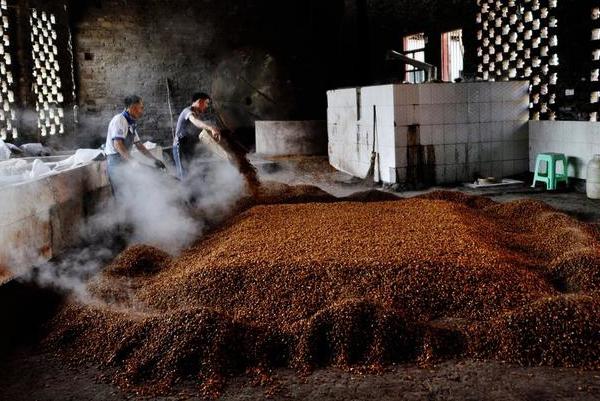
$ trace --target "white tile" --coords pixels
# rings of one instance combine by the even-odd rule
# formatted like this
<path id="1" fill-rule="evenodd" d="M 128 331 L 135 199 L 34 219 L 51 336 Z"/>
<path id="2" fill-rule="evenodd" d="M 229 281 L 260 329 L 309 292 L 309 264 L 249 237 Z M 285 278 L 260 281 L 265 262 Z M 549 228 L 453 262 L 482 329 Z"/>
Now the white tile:
<path id="1" fill-rule="evenodd" d="M 432 127 L 432 144 L 443 144 L 444 142 L 444 126 L 440 124 L 430 126 Z"/>
<path id="2" fill-rule="evenodd" d="M 529 171 L 529 163 L 528 159 L 523 159 L 519 160 L 515 160 L 514 163 L 514 172 L 515 174 L 519 174 L 524 173 Z"/>
<path id="3" fill-rule="evenodd" d="M 517 134 L 515 128 L 515 122 L 513 121 L 503 121 L 502 124 L 502 140 L 507 141 L 512 141 L 517 140 Z"/>
<path id="4" fill-rule="evenodd" d="M 501 161 L 495 161 L 493 162 L 492 163 L 492 176 L 499 178 L 501 178 L 504 176 L 503 169 L 503 162 Z"/>
<path id="5" fill-rule="evenodd" d="M 327 91 L 327 97 L 328 107 L 341 107 L 352 108 L 356 109 L 356 88 L 348 88 L 346 89 L 339 89 Z"/>
<path id="6" fill-rule="evenodd" d="M 395 166 L 398 167 L 406 167 L 407 165 L 407 147 L 396 147 L 395 150 Z"/>
<path id="7" fill-rule="evenodd" d="M 502 142 L 496 142 L 498 141 L 494 142 L 491 142 L 491 160 L 494 161 L 499 161 L 503 159 L 503 149 Z"/>
<path id="8" fill-rule="evenodd" d="M 444 172 L 444 182 L 449 183 L 453 183 L 457 181 L 456 170 L 456 165 L 445 165 Z"/>
<path id="9" fill-rule="evenodd" d="M 491 103 L 490 106 L 490 121 L 494 122 L 503 121 L 504 119 L 504 111 L 501 103 Z"/>
<path id="10" fill-rule="evenodd" d="M 432 105 L 431 106 L 431 124 L 443 124 L 444 122 L 444 105 L 440 104 L 434 104 Z"/>
<path id="11" fill-rule="evenodd" d="M 528 130 L 529 126 L 527 122 L 524 123 L 519 121 L 515 121 L 515 129 L 516 133 L 515 138 L 517 140 L 528 140 L 529 136 L 529 132 Z"/>
<path id="12" fill-rule="evenodd" d="M 502 160 L 512 160 L 513 158 L 513 143 L 511 142 L 501 142 L 502 150 Z"/>
<path id="13" fill-rule="evenodd" d="M 481 87 L 479 83 L 466 83 L 467 88 L 467 92 L 468 102 L 471 103 L 475 104 L 481 102 Z"/>
<path id="14" fill-rule="evenodd" d="M 445 164 L 446 160 L 445 159 L 445 145 L 440 144 L 438 145 L 434 145 L 434 147 L 435 161 L 436 165 L 441 165 Z"/>
<path id="15" fill-rule="evenodd" d="M 485 102 L 490 102 L 491 100 L 491 92 L 492 84 L 494 83 L 488 82 L 477 83 L 480 85 L 480 100 L 482 103 Z"/>
<path id="16" fill-rule="evenodd" d="M 481 142 L 491 142 L 492 140 L 492 123 L 481 123 L 480 126 Z"/>
<path id="17" fill-rule="evenodd" d="M 469 139 L 469 124 L 457 124 L 456 127 L 456 142 L 459 143 L 467 143 Z"/>
<path id="18" fill-rule="evenodd" d="M 491 162 L 492 160 L 492 147 L 491 142 L 482 142 L 481 145 L 481 149 L 480 158 L 482 162 Z"/>
<path id="19" fill-rule="evenodd" d="M 481 171 L 480 172 L 481 176 L 485 178 L 486 177 L 490 177 L 493 175 L 492 172 L 492 162 L 482 162 L 480 166 Z"/>
<path id="20" fill-rule="evenodd" d="M 419 119 L 420 124 L 424 125 L 433 124 L 433 109 L 432 105 L 419 105 L 418 107 Z"/>
<path id="21" fill-rule="evenodd" d="M 445 167 L 442 165 L 437 164 L 435 168 L 435 179 L 437 184 L 441 184 L 446 182 L 445 177 Z"/>
<path id="22" fill-rule="evenodd" d="M 592 143 L 596 144 L 600 144 L 600 124 L 597 122 L 589 122 L 589 128 L 588 128 L 592 134 Z"/>
<path id="23" fill-rule="evenodd" d="M 480 120 L 480 105 L 481 104 L 472 102 L 467 104 L 467 122 L 472 123 L 478 123 Z"/>
<path id="24" fill-rule="evenodd" d="M 372 108 L 373 105 L 382 106 L 393 106 L 393 85 L 379 85 L 375 86 L 371 86 L 361 87 L 361 106 L 366 107 Z"/>
<path id="25" fill-rule="evenodd" d="M 430 125 L 421 125 L 420 128 L 420 144 L 423 145 L 428 145 L 433 143 L 432 140 L 433 127 Z"/>
<path id="26" fill-rule="evenodd" d="M 493 102 L 502 102 L 505 96 L 504 91 L 505 93 L 505 85 L 501 82 L 492 82 L 491 84 L 490 101 Z"/>
<path id="27" fill-rule="evenodd" d="M 393 124 L 395 119 L 395 110 L 393 106 L 381 106 L 377 105 L 375 109 L 377 121 L 379 124 L 388 125 L 388 126 Z M 373 110 L 371 107 L 370 114 L 369 112 L 371 118 L 366 122 L 373 122 Z"/>
<path id="28" fill-rule="evenodd" d="M 396 182 L 405 182 L 407 178 L 407 169 L 405 168 L 396 168 Z"/>
<path id="29" fill-rule="evenodd" d="M 521 122 L 525 122 L 529 121 L 529 111 L 527 107 L 526 109 L 524 109 L 520 112 L 518 114 L 516 120 Z"/>
<path id="30" fill-rule="evenodd" d="M 481 144 L 479 143 L 471 143 L 467 144 L 467 163 L 479 163 L 480 161 L 480 152 Z"/>
<path id="31" fill-rule="evenodd" d="M 528 89 L 529 83 L 526 81 L 509 81 L 504 84 L 508 86 L 504 93 L 505 97 L 502 99 L 505 101 L 513 101 L 525 98 L 528 98 Z"/>
<path id="32" fill-rule="evenodd" d="M 503 131 L 502 133 L 503 124 L 501 121 L 491 122 L 491 135 L 492 141 L 501 141 L 503 138 Z"/>
<path id="33" fill-rule="evenodd" d="M 513 144 L 513 155 L 514 159 L 524 159 L 528 158 L 529 151 L 528 142 L 529 141 L 514 141 Z"/>
<path id="34" fill-rule="evenodd" d="M 456 166 L 456 180 L 459 182 L 463 182 L 472 181 L 469 177 L 467 166 L 466 164 L 459 164 L 457 165 Z"/>
<path id="35" fill-rule="evenodd" d="M 380 168 L 395 167 L 396 152 L 396 148 L 387 146 L 385 147 L 379 146 L 377 150 L 378 152 L 379 162 Z M 370 152 L 368 152 L 368 160 L 363 161 L 370 161 Z"/>
<path id="36" fill-rule="evenodd" d="M 476 143 L 481 141 L 480 128 L 480 124 L 478 123 L 471 123 L 469 124 L 468 125 L 468 142 L 471 143 Z"/>
<path id="37" fill-rule="evenodd" d="M 419 92 L 418 85 L 412 84 L 399 84 L 394 86 L 394 94 L 395 104 L 402 105 L 419 104 L 418 96 L 419 98 Z"/>
<path id="38" fill-rule="evenodd" d="M 589 123 L 587 123 L 585 129 L 585 142 L 592 145 L 598 144 L 600 140 L 600 136 L 599 136 L 597 131 L 592 128 L 594 126 Z"/>
<path id="39" fill-rule="evenodd" d="M 444 144 L 455 144 L 457 135 L 456 132 L 456 125 L 454 124 L 445 124 L 443 125 L 444 133 Z"/>
<path id="40" fill-rule="evenodd" d="M 437 99 L 438 103 L 446 104 L 455 103 L 455 94 L 454 85 L 446 83 L 442 84 L 434 84 L 434 89 L 432 93 L 432 99 Z"/>
<path id="41" fill-rule="evenodd" d="M 483 123 L 491 122 L 492 118 L 491 103 L 487 102 L 485 103 L 480 103 L 479 108 L 480 106 L 480 117 L 479 121 Z"/>
<path id="42" fill-rule="evenodd" d="M 466 103 L 460 103 L 456 104 L 456 122 L 459 123 L 463 124 L 468 122 L 467 105 Z"/>
<path id="43" fill-rule="evenodd" d="M 421 84 L 417 85 L 418 89 L 418 93 L 419 103 L 422 104 L 433 104 L 432 97 L 432 85 L 434 84 Z"/>
<path id="44" fill-rule="evenodd" d="M 464 143 L 460 143 L 456 145 L 456 163 L 459 164 L 465 164 L 467 161 L 467 145 Z"/>
<path id="45" fill-rule="evenodd" d="M 338 122 L 340 118 L 340 114 L 338 109 L 329 107 L 327 109 L 327 122 L 328 124 L 332 124 Z"/>
<path id="46" fill-rule="evenodd" d="M 467 181 L 474 182 L 477 178 L 481 178 L 481 167 L 480 163 L 469 163 L 467 166 Z"/>
<path id="47" fill-rule="evenodd" d="M 420 106 L 416 105 L 409 105 L 408 113 L 407 115 L 412 124 L 421 124 Z"/>
<path id="48" fill-rule="evenodd" d="M 454 83 L 450 85 L 452 85 L 454 89 L 454 99 L 455 103 L 464 103 L 466 104 L 468 100 L 468 92 L 467 85 L 464 83 Z"/>
<path id="49" fill-rule="evenodd" d="M 391 177 L 391 169 L 389 168 L 378 168 L 380 169 L 375 169 L 374 174 L 374 180 L 376 181 L 380 181 L 386 183 L 390 183 L 394 182 L 395 178 L 395 173 L 393 177 L 392 175 Z"/>
<path id="50" fill-rule="evenodd" d="M 444 147 L 444 163 L 448 165 L 449 164 L 456 164 L 457 162 L 456 145 L 454 144 L 445 144 Z"/>
<path id="51" fill-rule="evenodd" d="M 504 120 L 518 120 L 521 113 L 528 112 L 528 108 L 526 104 L 525 107 L 522 107 L 521 103 L 512 101 L 506 103 L 506 101 L 502 103 L 504 111 Z"/>
<path id="52" fill-rule="evenodd" d="M 577 143 L 586 143 L 586 129 L 585 125 L 577 122 L 571 125 L 571 129 L 564 135 L 562 135 L 562 140 L 566 142 Z"/>
<path id="53" fill-rule="evenodd" d="M 443 105 L 443 122 L 446 124 L 455 124 L 457 121 L 457 112 L 456 105 L 451 103 L 447 103 Z"/>
<path id="54" fill-rule="evenodd" d="M 408 109 L 408 106 L 404 105 L 398 105 L 394 107 L 395 113 L 395 123 L 398 125 L 408 125 L 412 123 L 408 121 L 407 113 Z"/>
<path id="55" fill-rule="evenodd" d="M 509 176 L 514 174 L 514 162 L 511 160 L 506 160 L 508 161 L 503 161 L 502 168 L 502 172 L 503 176 Z"/>
<path id="56" fill-rule="evenodd" d="M 408 142 L 408 126 L 397 125 L 394 130 L 395 145 L 396 147 L 407 146 Z"/>

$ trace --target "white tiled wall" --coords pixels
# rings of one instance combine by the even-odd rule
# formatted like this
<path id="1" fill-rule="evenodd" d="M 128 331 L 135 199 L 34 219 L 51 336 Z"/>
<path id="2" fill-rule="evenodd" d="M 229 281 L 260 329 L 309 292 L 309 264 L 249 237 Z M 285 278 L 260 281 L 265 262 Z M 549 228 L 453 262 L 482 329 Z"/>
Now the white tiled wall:
<path id="1" fill-rule="evenodd" d="M 594 154 L 600 154 L 600 122 L 573 121 L 530 121 L 529 126 L 529 170 L 533 173 L 537 153 L 552 152 L 562 153 L 566 155 L 568 159 L 568 176 L 582 179 L 586 179 L 586 170 L 587 164 L 592 158 Z"/>
<path id="2" fill-rule="evenodd" d="M 376 126 L 375 150 L 379 156 L 375 168 L 375 179 L 390 182 L 402 181 L 407 168 L 407 134 L 409 125 L 419 125 L 419 145 L 434 145 L 436 181 L 442 183 L 471 180 L 473 175 L 502 177 L 527 171 L 528 159 L 528 83 L 521 81 L 446 84 L 430 83 L 415 85 L 386 85 L 328 91 L 328 122 L 330 163 L 338 169 L 360 177 L 366 175 L 373 146 L 373 127 Z M 374 123 L 373 106 L 376 106 L 376 118 Z M 360 91 L 360 99 L 357 103 L 357 91 Z"/>

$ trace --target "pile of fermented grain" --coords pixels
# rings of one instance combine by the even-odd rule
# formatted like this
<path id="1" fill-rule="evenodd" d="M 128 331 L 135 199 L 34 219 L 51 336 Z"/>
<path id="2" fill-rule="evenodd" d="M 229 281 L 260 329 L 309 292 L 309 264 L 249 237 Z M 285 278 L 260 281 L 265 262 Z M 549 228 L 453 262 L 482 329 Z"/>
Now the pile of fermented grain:
<path id="1" fill-rule="evenodd" d="M 9 279 L 12 275 L 8 269 L 1 265 L 0 266 L 0 283 Z"/>
<path id="2" fill-rule="evenodd" d="M 192 378 L 212 388 L 226 376 L 252 368 L 266 369 L 280 365 L 307 369 L 325 365 L 373 367 L 404 360 L 417 360 L 423 363 L 450 355 L 500 358 L 521 363 L 600 368 L 600 299 L 598 283 L 600 241 L 595 229 L 539 202 L 527 200 L 498 205 L 489 199 L 452 192 L 440 192 L 417 198 L 390 200 L 366 192 L 341 202 L 297 203 L 262 205 L 248 209 L 174 259 L 150 247 L 137 247 L 122 254 L 91 286 L 92 292 L 107 302 L 107 306 L 69 305 L 55 318 L 48 344 L 82 362 L 94 361 L 111 368 L 113 381 L 141 392 L 164 392 L 180 379 Z M 301 190 L 283 186 L 287 202 L 305 198 Z M 331 200 L 312 188 L 303 188 L 309 195 Z M 274 191 L 265 197 L 274 201 Z"/>

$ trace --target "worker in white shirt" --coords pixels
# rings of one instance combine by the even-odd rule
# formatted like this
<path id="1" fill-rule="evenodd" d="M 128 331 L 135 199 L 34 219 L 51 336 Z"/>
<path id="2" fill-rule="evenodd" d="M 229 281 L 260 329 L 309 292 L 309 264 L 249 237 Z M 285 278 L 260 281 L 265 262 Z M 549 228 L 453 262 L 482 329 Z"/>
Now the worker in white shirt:
<path id="1" fill-rule="evenodd" d="M 104 151 L 107 157 L 107 168 L 110 184 L 115 195 L 120 179 L 119 171 L 127 165 L 131 159 L 131 150 L 134 144 L 143 155 L 152 160 L 157 168 L 164 169 L 165 167 L 164 163 L 153 156 L 141 142 L 137 130 L 137 120 L 143 115 L 144 105 L 141 97 L 134 95 L 124 98 L 124 103 L 125 107 L 124 111 L 114 116 L 109 124 L 106 142 Z"/>

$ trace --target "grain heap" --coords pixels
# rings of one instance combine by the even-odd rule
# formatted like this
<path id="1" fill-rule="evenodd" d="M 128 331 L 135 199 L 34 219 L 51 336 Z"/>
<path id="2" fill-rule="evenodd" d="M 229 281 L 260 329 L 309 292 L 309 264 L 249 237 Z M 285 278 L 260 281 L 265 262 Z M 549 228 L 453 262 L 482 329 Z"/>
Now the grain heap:
<path id="1" fill-rule="evenodd" d="M 10 271 L 6 268 L 4 266 L 0 265 L 0 283 L 1 283 L 9 279 L 12 275 Z"/>
<path id="2" fill-rule="evenodd" d="M 600 242 L 595 229 L 538 202 L 525 201 L 497 204 L 488 199 L 451 192 L 439 192 L 417 198 L 368 202 L 346 202 L 260 205 L 250 208 L 172 260 L 164 258 L 161 266 L 126 282 L 118 308 L 110 304 L 116 297 L 95 292 L 108 303 L 102 306 L 70 304 L 55 318 L 48 343 L 62 353 L 69 353 L 81 361 L 97 361 L 116 372 L 112 379 L 124 387 L 143 392 L 164 392 L 181 378 L 194 378 L 206 386 L 222 383 L 222 378 L 249 368 L 292 366 L 302 369 L 331 365 L 371 367 L 403 360 L 417 360 L 424 363 L 451 355 L 498 358 L 526 364 L 600 367 L 600 299 L 596 280 L 600 266 L 596 257 Z M 109 286 L 117 282 L 111 272 L 123 270 L 113 265 L 97 281 Z M 373 193 L 353 198 L 374 199 Z"/>

